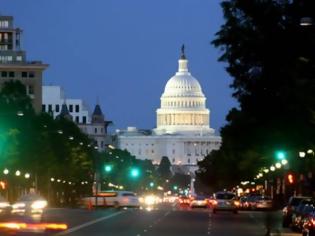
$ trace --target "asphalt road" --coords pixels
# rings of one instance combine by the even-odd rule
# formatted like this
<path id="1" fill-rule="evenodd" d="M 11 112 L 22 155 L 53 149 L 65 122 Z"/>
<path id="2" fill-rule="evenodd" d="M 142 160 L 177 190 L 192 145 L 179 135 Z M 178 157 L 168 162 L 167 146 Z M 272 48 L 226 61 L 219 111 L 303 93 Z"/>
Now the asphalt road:
<path id="1" fill-rule="evenodd" d="M 39 235 L 94 236 L 168 236 L 199 236 L 203 235 L 226 236 L 263 236 L 266 232 L 266 217 L 268 216 L 271 223 L 273 232 L 282 231 L 281 226 L 280 214 L 275 212 L 271 213 L 263 212 L 242 212 L 235 214 L 228 212 L 221 212 L 213 215 L 209 209 L 181 209 L 168 205 L 152 211 L 127 209 L 129 210 L 101 209 L 88 211 L 83 209 L 49 209 L 44 218 L 42 219 L 46 222 L 65 223 L 69 225 L 69 230 L 57 233 L 43 234 Z M 297 235 L 299 234 L 283 233 L 280 235 Z M 18 235 L 38 235 L 33 233 L 29 234 L 16 234 Z"/>

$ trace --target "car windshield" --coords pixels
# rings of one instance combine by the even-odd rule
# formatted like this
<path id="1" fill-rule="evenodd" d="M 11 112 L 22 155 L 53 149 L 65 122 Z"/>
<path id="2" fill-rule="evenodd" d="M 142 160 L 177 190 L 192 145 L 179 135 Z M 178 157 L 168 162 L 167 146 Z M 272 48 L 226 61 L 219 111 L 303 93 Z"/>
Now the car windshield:
<path id="1" fill-rule="evenodd" d="M 303 198 L 292 198 L 291 203 L 290 201 L 290 205 L 294 206 L 298 206 L 301 201 L 305 199 Z"/>
<path id="2" fill-rule="evenodd" d="M 122 196 L 127 196 L 134 197 L 137 196 L 133 193 L 123 193 Z"/>
<path id="3" fill-rule="evenodd" d="M 217 194 L 216 195 L 216 199 L 225 200 L 230 200 L 236 197 L 234 196 L 236 195 L 229 193 L 219 193 Z"/>

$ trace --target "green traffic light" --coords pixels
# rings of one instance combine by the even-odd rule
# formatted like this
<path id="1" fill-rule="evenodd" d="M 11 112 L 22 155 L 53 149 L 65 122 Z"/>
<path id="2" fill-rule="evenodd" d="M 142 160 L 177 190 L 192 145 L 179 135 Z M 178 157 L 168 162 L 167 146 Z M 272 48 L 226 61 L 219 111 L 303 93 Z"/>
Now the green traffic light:
<path id="1" fill-rule="evenodd" d="M 173 189 L 176 190 L 178 189 L 178 186 L 174 185 L 176 186 L 173 186 Z"/>
<path id="2" fill-rule="evenodd" d="M 135 168 L 131 169 L 131 173 L 130 171 L 131 177 L 135 178 L 139 176 L 140 174 L 140 173 L 139 169 Z"/>
<path id="3" fill-rule="evenodd" d="M 284 160 L 286 157 L 286 153 L 282 151 L 277 151 L 276 154 L 276 158 L 279 160 Z"/>
<path id="4" fill-rule="evenodd" d="M 152 182 L 150 182 L 150 187 L 154 187 L 154 183 Z"/>
<path id="5" fill-rule="evenodd" d="M 112 171 L 112 166 L 110 165 L 106 165 L 105 168 L 105 172 L 109 173 L 110 172 Z"/>

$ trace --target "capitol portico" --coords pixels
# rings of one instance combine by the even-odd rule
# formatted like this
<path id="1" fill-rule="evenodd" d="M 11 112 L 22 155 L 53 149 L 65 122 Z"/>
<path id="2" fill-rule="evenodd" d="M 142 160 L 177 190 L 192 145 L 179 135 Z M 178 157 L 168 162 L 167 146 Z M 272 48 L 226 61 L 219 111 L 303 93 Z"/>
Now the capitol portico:
<path id="1" fill-rule="evenodd" d="M 188 69 L 188 61 L 185 54 L 183 46 L 178 65 L 178 70 L 175 75 L 168 80 L 161 98 L 161 107 L 156 111 L 157 115 L 157 125 L 155 129 L 151 130 L 140 130 L 134 127 L 128 127 L 127 130 L 117 130 L 119 148 L 126 149 L 132 154 L 141 159 L 148 159 L 153 161 L 153 163 L 158 164 L 162 156 L 167 156 L 173 165 L 195 166 L 198 161 L 202 159 L 213 150 L 219 149 L 221 144 L 221 137 L 215 135 L 214 129 L 210 128 L 210 111 L 206 107 L 206 98 L 197 79 L 192 76 Z"/>

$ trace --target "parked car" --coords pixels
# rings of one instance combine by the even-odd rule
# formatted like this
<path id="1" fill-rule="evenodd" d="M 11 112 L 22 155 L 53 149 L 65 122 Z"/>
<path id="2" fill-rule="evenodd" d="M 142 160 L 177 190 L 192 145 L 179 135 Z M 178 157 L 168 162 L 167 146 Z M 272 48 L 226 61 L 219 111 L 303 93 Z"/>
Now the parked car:
<path id="1" fill-rule="evenodd" d="M 189 207 L 191 202 L 191 198 L 187 196 L 180 196 L 179 198 L 178 196 L 178 201 L 179 207 Z"/>
<path id="2" fill-rule="evenodd" d="M 208 199 L 207 201 L 206 197 L 202 196 L 197 196 L 193 198 L 190 203 L 190 207 L 193 208 L 207 208 L 209 204 L 208 203 Z"/>
<path id="3" fill-rule="evenodd" d="M 309 214 L 305 215 L 303 219 L 302 220 L 302 235 L 305 236 L 315 236 L 315 208 L 313 205 L 313 208 Z"/>
<path id="4" fill-rule="evenodd" d="M 315 202 L 311 199 L 303 199 L 299 204 L 296 209 L 293 213 L 292 216 L 292 225 L 291 223 L 292 230 L 294 230 L 300 232 L 302 231 L 303 225 L 303 219 L 309 215 L 307 214 L 310 214 L 314 208 L 314 206 Z"/>
<path id="5" fill-rule="evenodd" d="M 282 226 L 285 227 L 289 227 L 292 222 L 292 216 L 293 212 L 295 212 L 297 207 L 302 200 L 307 199 L 311 199 L 310 197 L 300 196 L 291 196 L 289 200 L 287 206 L 284 207 L 282 213 Z"/>
<path id="6" fill-rule="evenodd" d="M 47 200 L 46 200 L 42 197 L 36 194 L 27 194 L 18 199 L 18 201 L 12 205 L 12 211 L 10 211 L 14 214 L 21 214 L 25 215 L 38 214 L 42 214 L 47 206 L 48 204 Z"/>
<path id="7" fill-rule="evenodd" d="M 230 211 L 235 213 L 236 215 L 238 212 L 239 206 L 239 202 L 236 198 L 236 196 L 234 193 L 228 192 L 218 192 L 216 193 L 215 194 L 215 201 L 213 201 L 213 214 L 214 214 L 218 211 Z"/>
<path id="8" fill-rule="evenodd" d="M 87 197 L 82 199 L 82 203 L 84 206 L 91 207 L 113 207 L 117 208 L 124 207 L 133 207 L 138 208 L 140 207 L 140 203 L 138 198 L 135 193 L 128 191 L 103 191 L 105 192 L 101 192 L 96 195 L 91 197 Z"/>

